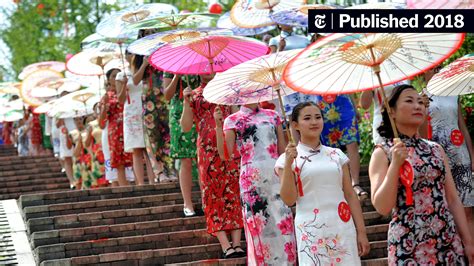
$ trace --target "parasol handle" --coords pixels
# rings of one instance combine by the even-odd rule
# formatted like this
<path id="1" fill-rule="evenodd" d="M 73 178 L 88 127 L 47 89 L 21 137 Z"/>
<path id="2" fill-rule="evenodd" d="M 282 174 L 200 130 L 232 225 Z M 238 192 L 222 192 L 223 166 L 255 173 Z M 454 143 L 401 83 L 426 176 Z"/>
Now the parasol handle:
<path id="1" fill-rule="evenodd" d="M 280 105 L 280 108 L 283 116 L 284 122 L 287 126 L 288 125 L 286 132 L 286 134 L 289 142 L 294 143 L 294 140 L 292 136 L 290 123 L 287 120 L 287 118 L 281 95 L 280 88 L 280 84 L 277 84 L 272 87 L 275 89 L 276 93 L 277 92 Z"/>
<path id="2" fill-rule="evenodd" d="M 391 108 L 390 108 L 384 89 L 380 74 L 380 64 L 375 64 L 377 65 L 372 66 L 372 68 L 374 72 L 377 77 L 379 84 L 379 88 L 380 92 L 382 95 L 384 106 L 387 111 L 391 126 L 392 130 L 394 134 L 394 138 L 399 138 L 398 131 L 396 127 L 396 125 L 393 119 L 390 115 Z M 375 63 L 375 55 L 373 50 L 373 46 L 369 46 L 370 53 L 374 63 Z"/>

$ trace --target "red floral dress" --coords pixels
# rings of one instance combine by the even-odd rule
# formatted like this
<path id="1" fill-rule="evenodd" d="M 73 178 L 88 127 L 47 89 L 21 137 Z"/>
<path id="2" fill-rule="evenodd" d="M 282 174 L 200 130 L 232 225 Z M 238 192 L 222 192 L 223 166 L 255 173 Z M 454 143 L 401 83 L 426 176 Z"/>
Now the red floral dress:
<path id="1" fill-rule="evenodd" d="M 240 172 L 239 168 L 240 156 L 235 151 L 230 161 L 221 161 L 218 153 L 216 141 L 215 122 L 213 116 L 215 107 L 222 109 L 224 118 L 232 113 L 229 106 L 220 106 L 207 102 L 202 95 L 204 84 L 200 86 L 192 92 L 192 100 L 191 105 L 194 115 L 194 121 L 198 135 L 197 142 L 198 165 L 199 175 L 201 182 L 203 208 L 206 216 L 207 228 L 207 232 L 211 234 L 220 231 L 228 231 L 243 228 L 243 222 L 240 203 L 239 180 L 239 176 Z"/>
<path id="2" fill-rule="evenodd" d="M 445 177 L 446 171 L 442 158 L 442 149 L 439 144 L 416 137 L 411 138 L 404 136 L 400 137 L 408 148 L 409 154 L 408 160 L 414 168 L 414 180 L 411 188 L 413 192 L 413 205 L 407 205 L 407 190 L 403 185 L 399 184 L 396 205 L 392 214 L 392 219 L 389 225 L 388 238 L 388 259 L 389 265 L 466 265 L 462 243 L 460 237 L 457 233 L 453 216 L 446 203 Z M 391 140 L 381 145 L 389 160 L 391 160 L 390 148 L 394 145 Z"/>
<path id="3" fill-rule="evenodd" d="M 31 137 L 31 143 L 34 145 L 41 144 L 42 142 L 42 135 L 41 126 L 38 114 L 32 114 L 32 118 Z"/>
<path id="4" fill-rule="evenodd" d="M 116 168 L 121 165 L 124 165 L 125 167 L 132 166 L 132 154 L 124 152 L 123 122 L 123 104 L 120 104 L 116 95 L 115 92 L 111 91 L 109 97 L 109 103 L 108 101 L 109 108 L 107 118 L 109 122 L 108 127 L 108 136 L 110 151 L 110 159 L 112 168 Z"/>

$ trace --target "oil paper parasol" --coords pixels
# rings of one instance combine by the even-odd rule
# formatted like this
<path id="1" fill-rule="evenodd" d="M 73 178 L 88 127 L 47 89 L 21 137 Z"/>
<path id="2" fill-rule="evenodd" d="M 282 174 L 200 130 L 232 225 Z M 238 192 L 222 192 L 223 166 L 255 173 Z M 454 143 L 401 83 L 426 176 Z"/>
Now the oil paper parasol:
<path id="1" fill-rule="evenodd" d="M 56 81 L 63 78 L 63 75 L 60 73 L 51 69 L 40 69 L 30 74 L 23 80 L 22 85 L 20 91 L 20 96 L 26 104 L 35 107 L 40 105 L 44 102 L 39 99 L 32 96 L 33 91 L 39 88 L 43 84 L 49 82 Z"/>
<path id="2" fill-rule="evenodd" d="M 282 73 L 288 62 L 302 50 L 299 49 L 265 55 L 245 62 L 216 75 L 205 88 L 203 94 L 206 99 L 210 102 L 223 105 L 242 105 L 267 101 L 275 99 L 279 99 L 281 110 L 286 123 L 286 114 L 283 106 L 281 93 L 285 96 L 296 92 L 289 88 L 282 82 Z M 288 139 L 291 139 L 290 132 L 288 129 Z"/>
<path id="3" fill-rule="evenodd" d="M 276 24 L 270 17 L 271 13 L 286 9 L 295 8 L 305 4 L 307 2 L 304 0 L 238 0 L 233 6 L 231 10 L 231 19 L 233 23 L 240 27 L 245 28 L 258 28 L 262 27 L 269 26 Z"/>
<path id="4" fill-rule="evenodd" d="M 218 72 L 222 72 L 232 67 L 241 63 L 268 53 L 270 50 L 264 43 L 251 38 L 235 36 L 205 36 L 165 45 L 152 54 L 149 60 L 151 65 L 160 70 L 177 74 L 208 74 Z"/>
<path id="5" fill-rule="evenodd" d="M 52 61 L 46 61 L 44 62 L 40 62 L 32 64 L 29 65 L 25 67 L 19 75 L 18 78 L 21 80 L 25 79 L 27 76 L 34 72 L 38 70 L 47 69 L 51 69 L 57 72 L 63 72 L 66 68 L 65 69 L 65 64 L 64 62 Z"/>
<path id="6" fill-rule="evenodd" d="M 137 40 L 128 46 L 127 50 L 132 53 L 146 56 L 150 55 L 162 46 L 168 43 L 172 43 L 199 37 L 214 35 L 231 35 L 234 33 L 232 31 L 227 29 L 211 28 L 199 28 L 197 29 L 180 29 L 161 32 L 154 34 L 146 36 Z"/>
<path id="7" fill-rule="evenodd" d="M 430 80 L 427 85 L 428 92 L 434 95 L 443 96 L 449 96 L 469 94 L 474 93 L 474 54 L 468 54 L 458 59 L 442 69 L 439 73 L 435 74 Z"/>
<path id="8" fill-rule="evenodd" d="M 76 90 L 80 89 L 81 85 L 74 81 L 70 80 L 66 78 L 57 79 L 53 80 L 45 81 L 38 84 L 36 89 L 33 90 L 31 94 L 34 97 L 42 98 L 53 97 L 58 95 L 65 91 L 70 92 L 76 91 Z"/>
<path id="9" fill-rule="evenodd" d="M 132 25 L 144 20 L 156 17 L 160 15 L 169 14 L 178 12 L 178 9 L 172 5 L 160 3 L 156 3 L 152 4 L 135 4 L 129 7 L 111 14 L 97 25 L 96 30 L 97 33 L 105 37 L 122 39 L 133 38 L 137 37 L 138 29 L 129 28 L 128 26 Z"/>
<path id="10" fill-rule="evenodd" d="M 381 88 L 381 94 L 385 97 L 383 86 L 393 84 L 403 80 L 411 78 L 429 69 L 443 61 L 455 52 L 463 42 L 465 34 L 435 33 L 392 33 L 342 34 L 329 35 L 308 47 L 292 60 L 284 71 L 283 78 L 287 85 L 297 91 L 309 94 L 348 94 L 377 88 Z M 395 137 L 399 137 L 392 119 L 391 123 Z M 384 98 L 385 108 L 389 110 L 387 102 Z"/>
<path id="11" fill-rule="evenodd" d="M 205 13 L 184 13 L 176 14 L 171 14 L 158 16 L 154 18 L 145 20 L 129 25 L 129 28 L 133 30 L 144 29 L 170 28 L 172 29 L 183 28 L 198 28 L 202 24 L 207 24 L 207 27 L 211 26 L 219 17 L 219 16 L 215 14 Z"/>
<path id="12" fill-rule="evenodd" d="M 221 16 L 217 22 L 217 27 L 222 28 L 230 29 L 235 34 L 233 35 L 244 36 L 252 36 L 265 33 L 266 32 L 273 30 L 277 27 L 275 26 L 268 26 L 256 28 L 243 28 L 238 26 L 234 23 L 232 21 L 230 17 L 230 12 L 227 12 Z"/>
<path id="13" fill-rule="evenodd" d="M 19 94 L 19 91 L 21 87 L 21 83 L 19 82 L 1 82 L 0 85 L 0 93 L 11 94 Z"/>

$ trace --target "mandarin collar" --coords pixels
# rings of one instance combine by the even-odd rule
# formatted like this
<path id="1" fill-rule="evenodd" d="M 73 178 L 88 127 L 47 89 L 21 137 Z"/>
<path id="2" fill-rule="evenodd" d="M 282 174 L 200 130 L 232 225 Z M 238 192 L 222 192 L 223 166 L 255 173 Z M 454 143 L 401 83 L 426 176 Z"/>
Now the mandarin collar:
<path id="1" fill-rule="evenodd" d="M 246 114 L 251 114 L 258 113 L 260 109 L 260 107 L 258 107 L 254 110 L 245 106 L 242 105 L 240 108 L 240 112 L 241 111 Z"/>
<path id="2" fill-rule="evenodd" d="M 310 153 L 319 153 L 323 147 L 324 146 L 320 143 L 314 150 L 314 148 L 309 146 L 309 145 L 304 144 L 300 141 L 298 144 L 299 147 L 304 151 Z"/>

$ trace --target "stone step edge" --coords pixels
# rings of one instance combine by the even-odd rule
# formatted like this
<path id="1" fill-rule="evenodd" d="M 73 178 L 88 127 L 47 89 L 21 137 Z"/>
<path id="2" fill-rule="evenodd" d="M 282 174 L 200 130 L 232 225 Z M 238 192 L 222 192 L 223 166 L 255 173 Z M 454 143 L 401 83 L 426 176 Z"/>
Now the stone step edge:
<path id="1" fill-rule="evenodd" d="M 192 239 L 196 238 L 203 239 L 209 244 L 210 241 L 218 240 L 206 232 L 208 231 L 205 228 L 203 229 L 186 230 L 175 232 L 170 232 L 126 237 L 110 238 L 99 241 L 83 241 L 63 243 L 40 246 L 34 250 L 36 256 L 45 256 L 46 254 L 63 253 L 74 250 L 76 251 L 81 250 L 87 250 L 95 248 L 99 248 L 134 245 L 144 245 L 147 243 L 151 243 L 164 241 L 168 242 L 179 241 L 186 239 Z M 378 249 L 386 246 L 386 240 L 370 242 L 374 249 Z M 371 226 L 367 227 L 368 234 L 372 233 L 369 231 L 378 231 L 382 228 L 389 227 L 384 225 L 379 226 Z"/>
<path id="2" fill-rule="evenodd" d="M 160 202 L 181 198 L 181 192 L 174 192 L 176 193 L 171 193 L 151 195 L 142 196 L 134 197 L 127 197 L 116 199 L 106 199 L 91 201 L 85 201 L 70 203 L 64 203 L 36 206 L 26 207 L 22 210 L 24 214 L 28 214 L 44 212 L 49 212 L 66 210 L 83 209 L 99 207 L 105 207 L 135 204 L 145 203 Z M 199 196 L 202 194 L 198 191 L 194 191 L 192 196 Z"/>
<path id="3" fill-rule="evenodd" d="M 145 191 L 151 191 L 168 189 L 179 188 L 179 182 L 165 182 L 163 183 L 140 185 L 133 185 L 117 187 L 109 187 L 96 189 L 84 190 L 78 190 L 63 192 L 45 193 L 41 193 L 26 195 L 20 198 L 22 205 L 27 202 L 43 200 L 49 200 L 68 199 L 89 196 L 107 195 L 112 194 L 127 193 Z M 198 183 L 194 183 L 194 187 L 198 187 Z"/>
<path id="4" fill-rule="evenodd" d="M 64 228 L 51 230 L 39 231 L 34 232 L 30 235 L 31 240 L 37 240 L 53 238 L 57 238 L 63 236 L 78 235 L 78 230 L 84 230 L 84 235 L 90 233 L 85 231 L 95 232 L 99 232 L 103 233 L 105 229 L 107 233 L 108 232 L 125 232 L 139 230 L 156 228 L 160 228 L 160 224 L 170 224 L 176 221 L 182 220 L 184 222 L 175 224 L 173 225 L 175 226 L 192 223 L 205 222 L 205 216 L 197 216 L 193 217 L 186 217 L 169 219 L 148 221 L 137 222 L 116 224 L 108 225 L 103 225 L 91 226 L 79 228 Z M 374 212 L 367 212 L 363 214 L 365 219 L 365 220 L 382 218 L 377 212 L 373 211 Z M 371 224 L 374 225 L 382 225 L 386 223 L 381 223 L 379 224 Z M 122 229 L 124 230 L 119 230 L 118 228 Z"/>

